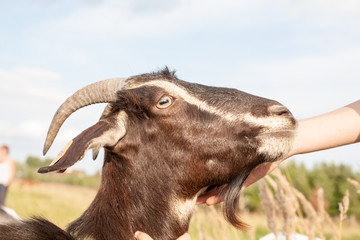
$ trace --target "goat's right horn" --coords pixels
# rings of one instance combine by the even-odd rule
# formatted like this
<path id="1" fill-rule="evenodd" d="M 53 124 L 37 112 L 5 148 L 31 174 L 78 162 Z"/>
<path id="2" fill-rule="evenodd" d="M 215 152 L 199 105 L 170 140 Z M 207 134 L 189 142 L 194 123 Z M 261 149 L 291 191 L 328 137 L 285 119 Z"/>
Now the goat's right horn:
<path id="1" fill-rule="evenodd" d="M 92 104 L 99 103 L 111 103 L 116 101 L 117 97 L 117 91 L 121 90 L 124 86 L 126 82 L 126 78 L 114 78 L 97 82 L 89 85 L 81 89 L 76 92 L 65 101 L 58 109 L 53 118 L 47 134 L 47 135 L 43 150 L 43 154 L 45 155 L 49 149 L 53 142 L 60 128 L 64 122 L 72 113 L 81 108 Z"/>

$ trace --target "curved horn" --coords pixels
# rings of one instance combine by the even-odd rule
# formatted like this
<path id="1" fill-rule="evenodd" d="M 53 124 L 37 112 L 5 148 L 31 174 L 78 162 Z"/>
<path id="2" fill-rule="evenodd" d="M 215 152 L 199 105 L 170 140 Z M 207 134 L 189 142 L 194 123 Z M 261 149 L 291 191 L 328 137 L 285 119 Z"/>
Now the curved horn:
<path id="1" fill-rule="evenodd" d="M 72 113 L 81 108 L 92 104 L 99 103 L 108 103 L 115 102 L 117 98 L 116 92 L 123 88 L 126 82 L 126 78 L 113 78 L 93 83 L 81 89 L 76 92 L 65 101 L 58 109 L 53 118 L 47 134 L 47 135 L 43 150 L 43 154 L 45 155 L 49 149 L 53 142 L 60 128 L 64 122 Z"/>

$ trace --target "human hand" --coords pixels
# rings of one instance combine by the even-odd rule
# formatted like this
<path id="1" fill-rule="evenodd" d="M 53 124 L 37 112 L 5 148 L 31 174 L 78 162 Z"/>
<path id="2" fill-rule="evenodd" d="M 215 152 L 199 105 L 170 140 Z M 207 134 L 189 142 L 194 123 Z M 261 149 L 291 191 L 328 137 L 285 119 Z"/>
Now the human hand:
<path id="1" fill-rule="evenodd" d="M 150 237 L 150 236 L 145 233 L 138 231 L 135 233 L 135 238 L 138 240 L 152 240 L 154 239 Z M 187 233 L 184 234 L 178 238 L 176 239 L 179 240 L 191 240 L 190 235 Z"/>
<path id="2" fill-rule="evenodd" d="M 244 189 L 248 187 L 259 180 L 265 176 L 270 173 L 281 164 L 284 159 L 282 159 L 277 161 L 271 162 L 266 162 L 259 165 L 254 169 L 253 169 L 243 185 L 242 189 Z"/>
<path id="3" fill-rule="evenodd" d="M 224 200 L 224 193 L 225 193 L 227 189 L 227 185 L 225 184 L 226 185 L 219 186 L 212 189 L 200 195 L 197 199 L 196 204 L 203 204 L 205 203 L 210 206 L 221 202 Z"/>
<path id="4" fill-rule="evenodd" d="M 259 165 L 259 166 L 252 170 L 250 174 L 246 180 L 243 186 L 243 189 L 249 186 L 257 181 L 275 169 L 283 160 L 277 160 L 279 161 L 271 162 L 267 162 Z M 210 206 L 221 202 L 224 200 L 224 196 L 227 189 L 227 185 L 221 185 L 223 186 L 216 187 L 205 193 L 199 196 L 196 202 L 196 204 L 204 204 L 204 203 Z"/>

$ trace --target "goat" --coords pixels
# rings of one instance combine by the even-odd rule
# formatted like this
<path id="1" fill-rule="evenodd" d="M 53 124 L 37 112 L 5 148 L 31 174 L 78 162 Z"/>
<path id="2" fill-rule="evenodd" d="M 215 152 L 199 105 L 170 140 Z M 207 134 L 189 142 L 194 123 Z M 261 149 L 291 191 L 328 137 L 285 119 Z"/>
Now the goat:
<path id="1" fill-rule="evenodd" d="M 40 173 L 65 170 L 81 159 L 87 149 L 92 149 L 94 160 L 100 149 L 104 148 L 104 160 L 101 183 L 96 196 L 87 210 L 64 231 L 43 219 L 31 219 L 17 224 L 0 226 L 0 239 L 55 239 L 106 239 L 134 239 L 134 231 L 140 230 L 148 233 L 156 239 L 174 239 L 187 231 L 197 197 L 207 189 L 219 185 L 228 184 L 223 207 L 225 217 L 231 224 L 240 229 L 246 229 L 246 224 L 241 221 L 236 213 L 240 195 L 240 190 L 250 171 L 260 164 L 277 160 L 285 156 L 291 148 L 296 127 L 296 122 L 289 110 L 275 101 L 251 95 L 235 89 L 212 87 L 186 82 L 178 79 L 175 74 L 166 68 L 162 71 L 134 76 L 126 79 L 110 79 L 94 83 L 79 90 L 66 100 L 56 112 L 49 129 L 44 148 L 45 156 L 64 121 L 76 110 L 87 105 L 104 102 L 108 103 L 99 121 L 75 137 L 54 162 L 49 166 L 38 169 Z M 14 237 L 15 232 L 20 233 Z"/>

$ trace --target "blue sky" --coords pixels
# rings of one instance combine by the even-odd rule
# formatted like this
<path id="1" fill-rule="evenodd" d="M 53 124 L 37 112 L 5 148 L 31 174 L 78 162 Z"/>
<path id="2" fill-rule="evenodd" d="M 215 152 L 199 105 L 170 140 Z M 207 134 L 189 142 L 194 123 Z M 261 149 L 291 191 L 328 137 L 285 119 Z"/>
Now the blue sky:
<path id="1" fill-rule="evenodd" d="M 235 1 L 211 0 L 138 0 L 106 1 L 94 0 L 72 1 L 21 0 L 17 1 L 0 1 L 0 143 L 6 143 L 12 148 L 12 158 L 23 162 L 28 155 L 41 156 L 43 143 L 52 117 L 59 105 L 76 90 L 92 82 L 113 77 L 126 77 L 160 69 L 166 65 L 176 70 L 179 78 L 188 81 L 217 86 L 232 87 L 254 94 L 277 100 L 289 107 L 296 118 L 305 118 L 333 110 L 359 99 L 360 77 L 360 2 L 356 0 L 333 1 L 317 0 L 292 1 L 276 0 L 272 1 L 258 0 Z M 83 109 L 73 115 L 63 126 L 47 156 L 54 157 L 66 143 L 83 130 L 97 121 L 104 105 Z M 356 167 L 360 160 L 359 144 L 295 157 L 299 161 L 303 161 L 310 165 L 323 161 L 349 164 Z M 92 172 L 100 168 L 102 160 L 93 161 L 87 157 L 75 167 Z"/>

